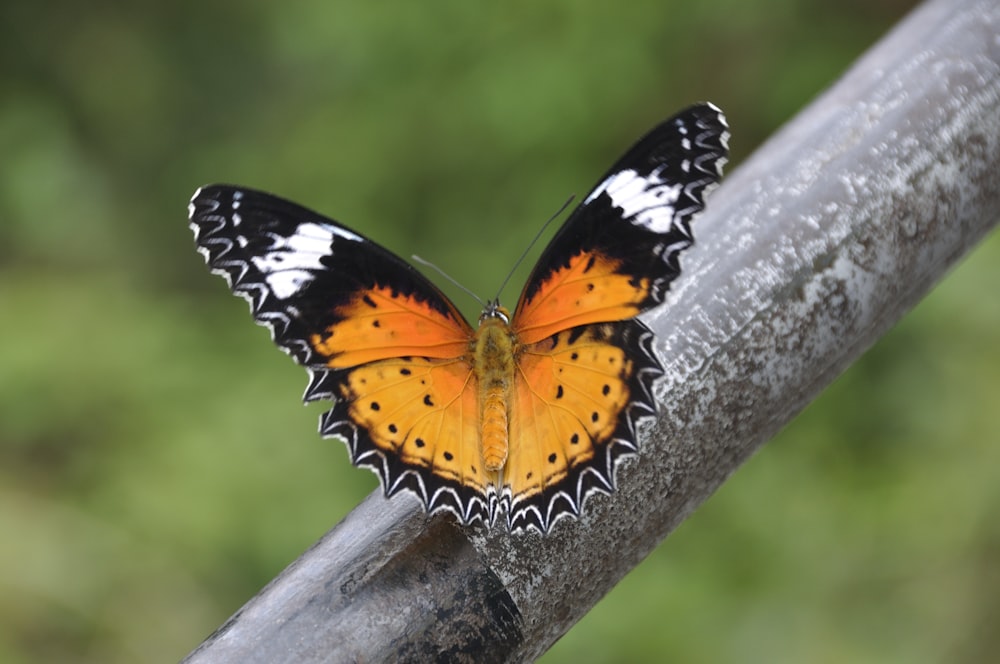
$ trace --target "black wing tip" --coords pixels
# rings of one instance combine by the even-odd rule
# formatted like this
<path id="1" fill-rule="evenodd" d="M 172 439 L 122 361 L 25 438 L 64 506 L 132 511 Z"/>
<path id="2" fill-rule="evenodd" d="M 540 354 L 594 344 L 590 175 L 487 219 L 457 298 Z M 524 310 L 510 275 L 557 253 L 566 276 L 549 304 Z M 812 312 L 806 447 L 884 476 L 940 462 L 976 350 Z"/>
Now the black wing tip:
<path id="1" fill-rule="evenodd" d="M 722 131 L 728 132 L 729 127 L 727 119 L 723 110 L 717 105 L 709 101 L 701 101 L 693 104 L 674 115 L 669 121 L 687 117 L 694 118 L 700 125 L 706 128 L 717 127 Z"/>
<path id="2" fill-rule="evenodd" d="M 256 193 L 255 190 L 230 184 L 218 183 L 214 183 L 199 186 L 191 196 L 188 207 L 188 214 L 190 222 L 203 221 L 206 214 L 214 212 L 221 206 L 226 198 L 238 199 L 247 193 Z"/>
<path id="3" fill-rule="evenodd" d="M 722 177 L 724 165 L 728 162 L 730 132 L 728 120 L 721 108 L 711 102 L 703 101 L 690 106 L 670 117 L 651 131 L 650 136 L 662 132 L 673 138 L 678 132 L 685 133 L 693 130 L 692 147 L 688 150 L 693 156 L 695 168 L 713 178 L 716 182 Z"/>
<path id="4" fill-rule="evenodd" d="M 245 187 L 227 184 L 211 184 L 197 188 L 188 205 L 189 225 L 194 235 L 196 249 L 203 257 L 211 272 L 224 278 L 232 293 L 247 301 L 255 322 L 268 329 L 275 344 L 299 364 L 309 366 L 314 363 L 315 354 L 305 339 L 297 308 L 288 306 L 277 297 L 267 282 L 267 277 L 254 263 L 255 253 L 247 245 L 255 245 L 258 251 L 264 243 L 274 242 L 278 235 L 261 231 L 262 223 L 274 219 L 296 224 L 308 221 L 327 222 L 321 215 L 268 193 Z"/>
<path id="5" fill-rule="evenodd" d="M 696 167 L 703 171 L 720 179 L 723 173 L 723 168 L 728 161 L 730 132 L 727 118 L 721 108 L 710 102 L 699 102 L 674 117 L 678 118 L 690 115 L 699 131 L 695 138 L 695 144 L 705 152 L 696 160 Z"/>
<path id="6" fill-rule="evenodd" d="M 216 182 L 199 186 L 192 195 L 191 202 L 201 201 L 216 200 L 221 196 L 230 195 L 241 197 L 247 195 L 261 195 L 276 198 L 281 198 L 274 194 L 261 190 L 246 186 L 229 183 L 220 182 Z"/>

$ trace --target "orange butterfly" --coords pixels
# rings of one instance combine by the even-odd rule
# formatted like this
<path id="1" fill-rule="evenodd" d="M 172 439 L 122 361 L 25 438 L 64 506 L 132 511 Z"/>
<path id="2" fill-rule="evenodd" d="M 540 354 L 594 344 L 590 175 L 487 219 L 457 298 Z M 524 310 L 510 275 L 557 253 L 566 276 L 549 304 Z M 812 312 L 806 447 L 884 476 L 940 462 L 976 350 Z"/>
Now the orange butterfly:
<path id="1" fill-rule="evenodd" d="M 615 467 L 622 456 L 637 453 L 635 425 L 639 418 L 656 414 L 651 384 L 663 371 L 653 352 L 651 330 L 633 317 L 662 302 L 672 280 L 680 274 L 678 254 L 692 244 L 689 222 L 703 208 L 706 191 L 718 183 L 727 153 L 728 129 L 722 112 L 713 105 L 700 103 L 663 122 L 627 152 L 576 209 L 548 245 L 527 282 L 512 316 L 497 300 L 486 304 L 475 330 L 438 288 L 404 260 L 345 226 L 276 196 L 240 187 L 216 184 L 198 189 L 190 204 L 190 220 L 198 247 L 212 270 L 226 278 L 234 292 L 248 300 L 256 321 L 270 328 L 275 342 L 311 373 L 304 400 L 332 399 L 335 406 L 321 418 L 321 434 L 346 440 L 353 464 L 370 468 L 379 476 L 387 497 L 405 489 L 418 495 L 428 512 L 451 511 L 465 525 L 480 519 L 492 525 L 502 511 L 512 532 L 533 528 L 545 534 L 561 516 L 578 514 L 589 493 L 613 491 Z"/>

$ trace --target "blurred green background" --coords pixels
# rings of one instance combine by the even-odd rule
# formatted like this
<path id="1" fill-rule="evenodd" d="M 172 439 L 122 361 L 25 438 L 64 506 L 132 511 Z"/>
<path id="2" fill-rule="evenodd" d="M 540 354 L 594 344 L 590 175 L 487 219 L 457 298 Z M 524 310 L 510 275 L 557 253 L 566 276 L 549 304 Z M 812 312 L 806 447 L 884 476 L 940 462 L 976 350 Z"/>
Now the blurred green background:
<path id="1" fill-rule="evenodd" d="M 343 444 L 319 439 L 315 424 L 323 406 L 300 406 L 306 375 L 278 350 L 195 252 L 186 222 L 186 201 L 201 183 L 227 181 L 268 189 L 325 212 L 400 252 L 430 258 L 472 289 L 489 297 L 537 228 L 572 192 L 580 195 L 626 146 L 654 123 L 695 100 L 710 99 L 727 111 L 737 163 L 828 84 L 912 7 L 910 0 L 724 0 L 716 2 L 508 3 L 503 7 L 458 0 L 415 3 L 89 2 L 3 3 L 0 22 L 0 662 L 170 662 L 184 656 L 376 486 L 374 475 L 350 467 Z M 994 234 L 872 350 L 747 465 L 543 658 L 545 662 L 982 662 L 1000 656 L 1000 452 L 997 407 L 1000 402 L 1000 239 Z"/>

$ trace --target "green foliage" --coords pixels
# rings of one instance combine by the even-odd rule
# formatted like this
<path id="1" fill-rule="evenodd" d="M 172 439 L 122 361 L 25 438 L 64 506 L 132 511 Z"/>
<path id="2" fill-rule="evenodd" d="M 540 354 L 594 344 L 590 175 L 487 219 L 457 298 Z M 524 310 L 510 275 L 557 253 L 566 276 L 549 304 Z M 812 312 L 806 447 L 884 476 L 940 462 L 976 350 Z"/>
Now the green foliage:
<path id="1" fill-rule="evenodd" d="M 573 192 L 582 195 L 620 150 L 655 122 L 694 100 L 710 99 L 728 111 L 736 162 L 838 75 L 909 8 L 904 0 L 830 5 L 813 0 L 737 2 L 527 3 L 488 7 L 456 0 L 425 3 L 68 3 L 7 3 L 0 11 L 0 155 L 0 660 L 80 662 L 177 661 L 377 485 L 372 475 L 350 468 L 342 444 L 320 440 L 314 428 L 322 407 L 298 405 L 306 375 L 278 351 L 193 250 L 184 207 L 197 185 L 227 180 L 271 190 L 335 216 L 404 255 L 418 252 L 476 291 L 490 297 L 536 228 Z M 1000 543 L 996 404 L 1000 402 L 1000 302 L 996 299 L 1000 245 L 994 237 L 750 463 L 550 652 L 544 661 L 981 661 L 1000 651 L 993 629 L 1000 592 L 996 555 Z"/>

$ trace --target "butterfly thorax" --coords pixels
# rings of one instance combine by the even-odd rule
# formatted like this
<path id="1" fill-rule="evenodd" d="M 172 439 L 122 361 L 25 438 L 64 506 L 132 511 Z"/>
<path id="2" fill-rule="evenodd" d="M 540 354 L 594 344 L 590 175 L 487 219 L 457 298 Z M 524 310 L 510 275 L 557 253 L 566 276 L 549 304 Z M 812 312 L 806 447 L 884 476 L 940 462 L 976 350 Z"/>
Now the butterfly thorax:
<path id="1" fill-rule="evenodd" d="M 509 313 L 496 302 L 490 302 L 484 310 L 472 343 L 473 365 L 479 388 L 479 403 L 481 418 L 481 437 L 484 466 L 488 472 L 499 472 L 506 462 L 508 451 L 508 408 L 515 367 L 516 340 L 509 324 Z"/>

